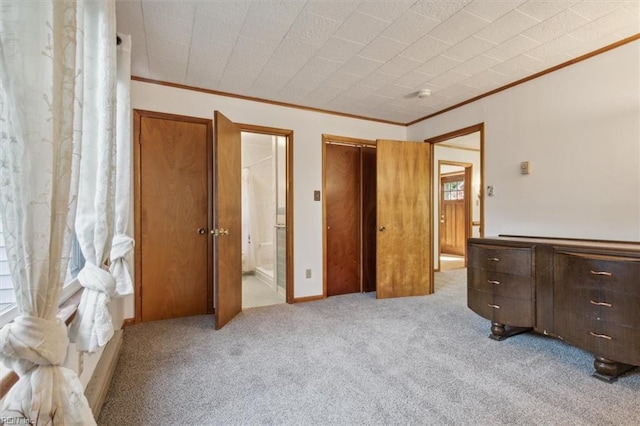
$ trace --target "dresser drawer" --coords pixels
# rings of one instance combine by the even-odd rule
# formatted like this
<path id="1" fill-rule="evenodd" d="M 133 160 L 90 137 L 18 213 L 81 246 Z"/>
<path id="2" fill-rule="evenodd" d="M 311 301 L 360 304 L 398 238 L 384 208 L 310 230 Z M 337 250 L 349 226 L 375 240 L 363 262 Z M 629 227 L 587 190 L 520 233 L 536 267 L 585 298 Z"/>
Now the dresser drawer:
<path id="1" fill-rule="evenodd" d="M 524 276 L 503 273 L 490 271 L 474 268 L 468 268 L 467 272 L 468 278 L 468 285 L 479 291 L 490 293 L 500 296 L 504 296 L 519 299 L 532 300 L 533 288 L 533 278 Z"/>
<path id="2" fill-rule="evenodd" d="M 560 286 L 570 292 L 577 288 L 605 290 L 640 296 L 640 258 L 632 258 L 576 253 L 565 251 L 557 251 L 554 257 L 554 281 L 556 286 Z"/>
<path id="3" fill-rule="evenodd" d="M 603 321 L 616 324 L 640 329 L 640 297 L 635 295 L 620 293 L 612 291 L 605 287 L 601 289 L 589 287 L 580 287 L 564 286 L 561 284 L 556 286 L 554 295 L 556 307 L 562 310 L 573 312 L 590 319 Z"/>
<path id="4" fill-rule="evenodd" d="M 490 293 L 476 290 L 468 286 L 468 307 L 481 316 L 494 322 L 506 325 L 518 327 L 533 327 L 533 304 L 531 300 L 524 300 L 494 295 Z"/>
<path id="5" fill-rule="evenodd" d="M 469 244 L 469 266 L 473 268 L 516 275 L 527 276 L 532 276 L 532 248 L 524 248 L 504 247 L 488 245 Z"/>
<path id="6" fill-rule="evenodd" d="M 558 336 L 567 342 L 597 356 L 632 365 L 640 365 L 640 329 L 611 323 L 583 317 L 577 314 L 556 308 L 555 315 L 556 332 Z"/>

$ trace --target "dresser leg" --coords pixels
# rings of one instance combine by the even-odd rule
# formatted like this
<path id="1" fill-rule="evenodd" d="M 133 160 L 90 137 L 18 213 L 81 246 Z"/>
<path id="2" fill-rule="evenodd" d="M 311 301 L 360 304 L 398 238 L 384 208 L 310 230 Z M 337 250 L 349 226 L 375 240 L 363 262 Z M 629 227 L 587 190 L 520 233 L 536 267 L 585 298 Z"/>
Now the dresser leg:
<path id="1" fill-rule="evenodd" d="M 514 327 L 506 326 L 503 324 L 495 322 L 491 322 L 491 333 L 488 337 L 497 341 L 501 341 L 509 337 L 526 332 L 530 331 L 532 329 L 528 327 Z"/>
<path id="2" fill-rule="evenodd" d="M 619 376 L 633 368 L 635 368 L 635 366 L 617 362 L 606 358 L 595 356 L 594 363 L 594 367 L 596 371 L 592 374 L 592 376 L 604 381 L 611 383 L 615 382 Z"/>

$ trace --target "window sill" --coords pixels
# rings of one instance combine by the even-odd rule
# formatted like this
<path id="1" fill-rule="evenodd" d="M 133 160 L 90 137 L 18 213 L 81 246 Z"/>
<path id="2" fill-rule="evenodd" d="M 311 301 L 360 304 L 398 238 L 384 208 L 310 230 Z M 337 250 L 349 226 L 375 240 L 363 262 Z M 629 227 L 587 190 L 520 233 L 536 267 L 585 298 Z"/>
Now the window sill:
<path id="1" fill-rule="evenodd" d="M 60 304 L 58 311 L 58 316 L 64 321 L 67 326 L 72 322 L 76 315 L 78 306 L 80 302 L 82 294 L 82 288 L 77 280 L 74 280 L 79 288 L 73 293 L 67 296 L 66 300 Z M 11 371 L 0 379 L 0 399 L 4 398 L 13 385 L 19 380 L 19 376 L 15 372 Z M 7 323 L 16 318 L 18 310 L 15 306 L 15 315 Z M 70 283 L 66 289 L 70 288 L 74 283 Z"/>

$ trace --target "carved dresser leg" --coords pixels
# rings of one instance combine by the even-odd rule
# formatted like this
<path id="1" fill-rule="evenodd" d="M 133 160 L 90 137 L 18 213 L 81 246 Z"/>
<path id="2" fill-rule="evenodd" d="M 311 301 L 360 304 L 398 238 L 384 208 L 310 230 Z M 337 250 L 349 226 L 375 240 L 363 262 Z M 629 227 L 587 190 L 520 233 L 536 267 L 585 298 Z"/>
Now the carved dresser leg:
<path id="1" fill-rule="evenodd" d="M 594 367 L 596 371 L 592 374 L 592 376 L 604 381 L 611 383 L 615 382 L 619 376 L 636 366 L 620 363 L 606 358 L 595 356 L 594 363 Z"/>

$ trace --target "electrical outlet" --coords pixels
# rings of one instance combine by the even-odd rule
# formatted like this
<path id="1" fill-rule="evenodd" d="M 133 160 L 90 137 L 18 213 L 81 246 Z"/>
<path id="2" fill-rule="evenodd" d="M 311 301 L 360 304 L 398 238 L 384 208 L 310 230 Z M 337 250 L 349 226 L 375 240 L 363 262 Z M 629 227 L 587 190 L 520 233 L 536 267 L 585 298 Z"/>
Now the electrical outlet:
<path id="1" fill-rule="evenodd" d="M 487 196 L 489 197 L 493 197 L 494 195 L 494 186 L 492 185 L 488 185 L 487 188 Z"/>
<path id="2" fill-rule="evenodd" d="M 310 269 L 306 269 L 306 277 L 307 279 L 311 278 L 312 274 L 312 270 Z"/>

